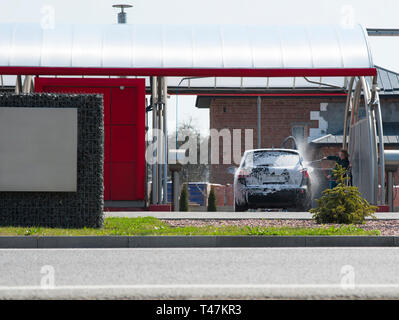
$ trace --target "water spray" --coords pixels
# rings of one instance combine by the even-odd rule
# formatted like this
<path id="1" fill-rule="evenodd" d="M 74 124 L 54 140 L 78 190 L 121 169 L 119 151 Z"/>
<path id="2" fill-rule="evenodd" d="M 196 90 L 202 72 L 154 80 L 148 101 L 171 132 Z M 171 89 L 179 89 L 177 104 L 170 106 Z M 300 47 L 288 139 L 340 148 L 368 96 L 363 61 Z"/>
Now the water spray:
<path id="1" fill-rule="evenodd" d="M 317 163 L 317 162 L 321 162 L 326 159 L 323 158 L 321 159 L 310 161 L 306 161 L 308 164 Z"/>
<path id="2" fill-rule="evenodd" d="M 293 142 L 293 149 L 297 150 L 298 148 L 297 140 L 296 140 L 294 136 L 289 136 L 285 138 L 282 144 L 282 148 L 286 149 L 285 144 L 290 140 L 294 141 Z"/>

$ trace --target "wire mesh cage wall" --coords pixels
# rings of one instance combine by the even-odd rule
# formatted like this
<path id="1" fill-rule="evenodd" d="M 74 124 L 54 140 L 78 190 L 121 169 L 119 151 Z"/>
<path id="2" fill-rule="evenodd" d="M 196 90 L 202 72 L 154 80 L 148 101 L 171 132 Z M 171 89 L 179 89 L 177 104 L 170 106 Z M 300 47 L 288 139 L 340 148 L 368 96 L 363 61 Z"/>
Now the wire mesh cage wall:
<path id="1" fill-rule="evenodd" d="M 28 94 L 24 95 L 8 94 L 0 94 L 0 107 L 12 107 L 19 108 L 23 107 L 36 108 L 77 108 L 77 192 L 0 192 L 0 226 L 34 226 L 71 228 L 94 227 L 101 227 L 103 223 L 103 169 L 104 147 L 103 101 L 102 95 L 76 95 L 54 94 Z"/>

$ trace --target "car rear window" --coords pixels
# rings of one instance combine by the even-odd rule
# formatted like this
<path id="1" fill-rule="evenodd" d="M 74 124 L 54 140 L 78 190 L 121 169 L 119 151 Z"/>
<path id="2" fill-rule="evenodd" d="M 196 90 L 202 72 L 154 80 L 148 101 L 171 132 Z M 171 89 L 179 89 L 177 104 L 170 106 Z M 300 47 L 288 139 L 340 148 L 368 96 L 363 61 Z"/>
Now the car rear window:
<path id="1" fill-rule="evenodd" d="M 298 154 L 291 153 L 287 152 L 273 151 L 256 151 L 247 154 L 245 161 L 245 167 L 262 166 L 284 167 L 288 167 L 297 165 L 300 159 Z"/>

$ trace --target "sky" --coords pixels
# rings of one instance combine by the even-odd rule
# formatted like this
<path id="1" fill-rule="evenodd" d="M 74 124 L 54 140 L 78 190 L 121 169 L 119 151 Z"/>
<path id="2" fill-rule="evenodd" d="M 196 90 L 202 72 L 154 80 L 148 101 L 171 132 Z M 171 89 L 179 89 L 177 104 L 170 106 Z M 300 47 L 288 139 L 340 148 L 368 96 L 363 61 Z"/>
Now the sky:
<path id="1" fill-rule="evenodd" d="M 335 0 L 203 0 L 55 0 L 0 0 L 0 22 L 40 22 L 44 14 L 49 8 L 54 11 L 55 23 L 82 24 L 115 23 L 118 10 L 111 6 L 117 3 L 126 3 L 133 4 L 133 8 L 127 10 L 128 16 L 128 23 L 147 24 L 157 23 L 162 24 L 262 24 L 271 25 L 294 24 L 344 24 L 359 23 L 366 27 L 383 28 L 399 28 L 399 0 L 355 0 L 351 1 Z M 370 41 L 374 62 L 377 65 L 399 72 L 399 37 L 372 37 Z M 187 122 L 191 118 L 194 124 L 204 133 L 209 129 L 209 110 L 195 108 L 195 97 L 191 96 L 178 96 L 179 121 Z M 175 127 L 176 96 L 172 96 L 168 101 L 168 124 L 170 128 Z"/>

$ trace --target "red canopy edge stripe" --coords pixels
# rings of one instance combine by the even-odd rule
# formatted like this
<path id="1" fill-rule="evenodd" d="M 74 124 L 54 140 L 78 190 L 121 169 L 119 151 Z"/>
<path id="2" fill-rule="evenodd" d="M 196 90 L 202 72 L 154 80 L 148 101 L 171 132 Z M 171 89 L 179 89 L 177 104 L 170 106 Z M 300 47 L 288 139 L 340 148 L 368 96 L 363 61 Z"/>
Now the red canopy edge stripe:
<path id="1" fill-rule="evenodd" d="M 273 69 L 235 68 L 105 68 L 56 67 L 32 67 L 0 66 L 0 74 L 7 75 L 75 75 L 80 76 L 84 75 L 91 76 L 165 76 L 188 77 L 305 77 L 315 77 L 370 76 L 376 76 L 377 72 L 376 68 L 295 68 Z"/>

